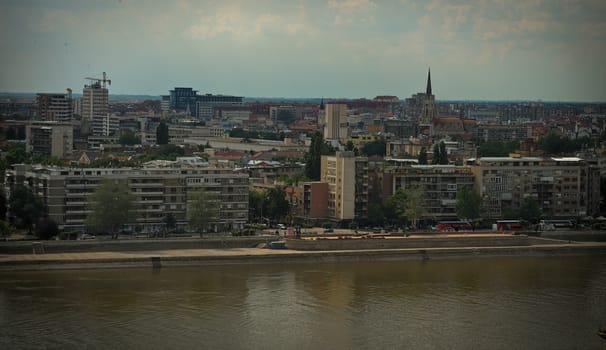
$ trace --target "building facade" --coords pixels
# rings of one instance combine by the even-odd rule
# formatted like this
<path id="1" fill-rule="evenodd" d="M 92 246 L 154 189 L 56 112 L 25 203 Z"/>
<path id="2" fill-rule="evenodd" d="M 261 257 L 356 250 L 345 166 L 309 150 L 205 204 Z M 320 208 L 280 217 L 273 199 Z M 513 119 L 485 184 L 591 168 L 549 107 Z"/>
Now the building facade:
<path id="1" fill-rule="evenodd" d="M 472 189 L 474 185 L 474 176 L 470 168 L 466 166 L 442 165 L 412 165 L 404 167 L 390 167 L 385 169 L 383 175 L 384 184 L 392 191 L 385 193 L 388 196 L 394 194 L 398 189 L 420 188 L 424 195 L 424 200 L 425 218 L 437 221 L 457 218 L 456 201 L 457 192 L 463 188 Z"/>
<path id="2" fill-rule="evenodd" d="M 108 93 L 108 89 L 100 84 L 98 81 L 89 85 L 85 85 L 81 102 L 82 108 L 82 121 L 91 125 L 93 135 L 102 136 L 108 136 L 118 128 L 117 119 L 114 123 L 110 123 Z"/>
<path id="3" fill-rule="evenodd" d="M 348 151 L 344 152 L 337 152 L 335 156 L 322 156 L 321 161 L 321 182 L 328 183 L 328 217 L 337 221 L 361 219 L 366 218 L 368 207 L 368 159 L 365 157 L 356 157 L 353 152 Z"/>
<path id="4" fill-rule="evenodd" d="M 220 201 L 220 215 L 218 220 L 212 223 L 212 231 L 219 232 L 242 228 L 248 220 L 248 175 L 235 172 L 231 169 L 188 166 L 165 168 L 78 168 L 20 165 L 15 165 L 13 170 L 7 171 L 5 186 L 8 196 L 16 184 L 25 184 L 43 199 L 48 208 L 49 217 L 55 221 L 64 230 L 85 230 L 85 219 L 90 212 L 88 198 L 104 180 L 122 180 L 127 182 L 131 192 L 135 198 L 136 213 L 125 229 L 139 227 L 145 232 L 159 231 L 163 226 L 164 219 L 169 213 L 173 215 L 179 228 L 183 229 L 187 228 L 188 193 L 201 186 L 216 194 Z"/>
<path id="5" fill-rule="evenodd" d="M 73 154 L 73 127 L 71 123 L 45 122 L 33 122 L 26 126 L 26 152 L 35 155 L 50 157 L 56 157 L 60 159 L 65 159 Z"/>
<path id="6" fill-rule="evenodd" d="M 39 120 L 46 121 L 69 122 L 72 120 L 72 103 L 70 95 L 59 93 L 38 93 L 36 97 L 37 115 Z"/>
<path id="7" fill-rule="evenodd" d="M 532 126 L 525 124 L 515 124 L 511 125 L 493 124 L 479 124 L 475 132 L 475 136 L 476 138 L 484 141 L 503 142 L 519 141 L 528 139 L 532 137 Z"/>
<path id="8" fill-rule="evenodd" d="M 215 117 L 215 109 L 219 107 L 242 106 L 243 104 L 243 97 L 236 96 L 222 95 L 205 94 L 203 95 L 198 95 L 196 99 L 196 117 L 204 119 L 209 119 Z"/>
<path id="9" fill-rule="evenodd" d="M 347 119 L 347 104 L 333 104 L 329 103 L 324 105 L 324 139 L 329 140 L 337 140 L 341 138 L 345 138 L 348 136 Z"/>
<path id="10" fill-rule="evenodd" d="M 576 218 L 588 215 L 594 215 L 599 213 L 599 201 L 594 194 L 600 193 L 599 184 L 599 170 L 580 158 L 500 157 L 483 157 L 476 159 L 471 159 L 467 162 L 475 176 L 475 188 L 482 197 L 482 203 L 483 215 L 488 218 L 501 218 L 507 210 L 520 210 L 525 199 L 529 197 L 535 200 L 541 209 L 543 216 L 558 218 Z"/>
<path id="11" fill-rule="evenodd" d="M 170 109 L 178 110 L 182 111 L 189 110 L 194 115 L 196 106 L 197 98 L 197 91 L 191 88 L 179 87 L 175 87 L 174 90 L 169 90 L 169 105 Z"/>
<path id="12" fill-rule="evenodd" d="M 320 220 L 328 218 L 328 184 L 324 182 L 304 182 L 298 184 L 297 213 L 297 217 L 304 222 L 308 223 L 308 222 Z"/>

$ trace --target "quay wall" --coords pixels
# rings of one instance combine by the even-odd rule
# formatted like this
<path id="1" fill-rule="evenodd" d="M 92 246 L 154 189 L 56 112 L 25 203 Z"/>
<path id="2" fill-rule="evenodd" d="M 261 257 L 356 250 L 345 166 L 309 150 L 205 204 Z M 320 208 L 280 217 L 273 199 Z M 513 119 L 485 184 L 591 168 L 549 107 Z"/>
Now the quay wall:
<path id="1" fill-rule="evenodd" d="M 574 244 L 527 246 L 431 248 L 421 249 L 352 250 L 337 251 L 275 252 L 262 249 L 267 253 L 259 254 L 215 255 L 209 254 L 203 254 L 192 256 L 153 256 L 142 254 L 138 257 L 122 258 L 87 259 L 29 260 L 11 261 L 0 262 L 0 271 L 37 270 L 94 269 L 121 268 L 161 268 L 227 265 L 270 264 L 345 263 L 360 262 L 421 260 L 426 261 L 437 259 L 467 259 L 503 257 L 558 257 L 588 255 L 602 255 L 606 257 L 606 244 L 600 243 L 588 243 L 586 244 Z"/>
<path id="2" fill-rule="evenodd" d="M 234 248 L 251 248 L 278 238 L 273 236 L 258 237 L 236 237 L 193 239 L 149 239 L 139 240 L 135 239 L 123 240 L 95 240 L 73 241 L 28 241 L 6 242 L 0 243 L 0 254 L 29 254 L 35 251 L 38 253 L 70 253 L 103 252 L 146 251 L 172 250 L 179 249 L 211 249 Z"/>
<path id="3" fill-rule="evenodd" d="M 471 236 L 447 237 L 407 238 L 377 238 L 357 239 L 349 238 L 339 239 L 306 239 L 302 240 L 290 239 L 286 239 L 286 248 L 290 249 L 307 251 L 336 250 L 354 250 L 377 249 L 419 248 L 460 247 L 526 246 L 533 244 L 545 244 L 562 243 L 555 240 L 537 238 L 523 235 L 481 236 Z"/>

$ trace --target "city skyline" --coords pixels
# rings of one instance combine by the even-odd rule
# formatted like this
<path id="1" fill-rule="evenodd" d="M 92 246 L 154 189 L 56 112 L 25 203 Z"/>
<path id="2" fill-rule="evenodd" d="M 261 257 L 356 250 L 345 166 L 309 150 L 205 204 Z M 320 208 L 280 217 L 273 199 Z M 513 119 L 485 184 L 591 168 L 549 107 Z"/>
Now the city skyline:
<path id="1" fill-rule="evenodd" d="M 205 93 L 266 97 L 298 97 L 371 98 L 377 95 L 396 95 L 402 99 L 424 90 L 427 70 L 431 65 L 433 89 L 437 100 L 529 100 L 590 102 L 606 100 L 606 70 L 601 62 L 606 53 L 606 3 L 598 0 L 541 2 L 493 1 L 397 1 L 343 0 L 282 2 L 266 0 L 252 4 L 244 1 L 141 2 L 123 0 L 108 2 L 71 2 L 5 1 L 0 7 L 0 59 L 0 92 L 59 92 L 68 87 L 79 93 L 89 76 L 98 77 L 105 71 L 112 81 L 110 94 L 133 94 L 164 95 L 175 86 L 188 86 Z"/>

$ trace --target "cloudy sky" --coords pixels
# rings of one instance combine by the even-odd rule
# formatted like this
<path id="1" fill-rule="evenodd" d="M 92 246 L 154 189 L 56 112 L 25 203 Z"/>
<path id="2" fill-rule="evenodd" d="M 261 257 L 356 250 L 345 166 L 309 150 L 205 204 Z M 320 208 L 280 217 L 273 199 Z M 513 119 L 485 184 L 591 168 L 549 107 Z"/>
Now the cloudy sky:
<path id="1" fill-rule="evenodd" d="M 69 87 L 80 92 L 87 76 L 97 77 L 106 71 L 112 81 L 110 94 L 165 94 L 175 86 L 193 87 L 201 92 L 266 97 L 371 97 L 386 94 L 403 98 L 424 90 L 427 70 L 431 65 L 433 89 L 437 99 L 509 99 L 587 101 L 606 101 L 606 0 L 261 0 L 219 0 L 137 1 L 133 0 L 57 1 L 2 0 L 0 7 L 0 91 L 25 92 L 60 92 Z"/>

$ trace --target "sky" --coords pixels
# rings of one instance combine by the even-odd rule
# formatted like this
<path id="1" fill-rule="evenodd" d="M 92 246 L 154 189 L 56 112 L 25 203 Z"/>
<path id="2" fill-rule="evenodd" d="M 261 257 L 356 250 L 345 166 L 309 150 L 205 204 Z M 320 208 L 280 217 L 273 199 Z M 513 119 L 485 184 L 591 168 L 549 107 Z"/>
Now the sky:
<path id="1" fill-rule="evenodd" d="M 251 97 L 281 97 L 372 98 L 378 95 L 395 95 L 402 99 L 425 90 L 427 72 L 430 66 L 433 91 L 437 100 L 489 100 L 606 101 L 606 0 L 253 0 L 176 0 L 172 1 L 98 0 L 59 1 L 1 0 L 0 5 L 0 92 L 64 92 L 67 87 L 80 93 L 87 77 L 100 77 L 105 71 L 111 80 L 110 94 L 136 94 L 165 95 L 173 87 L 192 87 L 200 93 L 224 94 Z"/>

